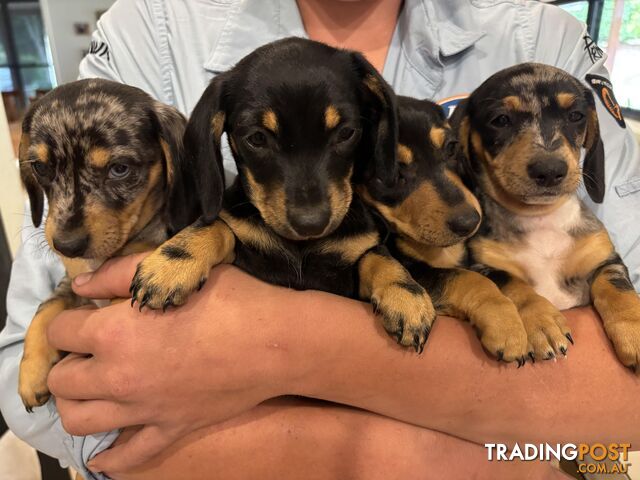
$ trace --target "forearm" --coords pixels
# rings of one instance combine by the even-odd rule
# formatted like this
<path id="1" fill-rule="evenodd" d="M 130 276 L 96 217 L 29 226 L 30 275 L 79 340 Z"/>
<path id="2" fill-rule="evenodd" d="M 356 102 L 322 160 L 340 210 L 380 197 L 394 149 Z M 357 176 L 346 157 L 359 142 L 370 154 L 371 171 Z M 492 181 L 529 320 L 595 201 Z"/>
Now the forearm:
<path id="1" fill-rule="evenodd" d="M 175 444 L 152 461 L 131 472 L 113 475 L 114 480 L 131 480 L 185 478 L 194 480 L 211 478 L 211 472 L 215 472 L 216 478 L 235 479 L 261 478 L 282 480 L 303 478 L 313 480 L 344 478 L 369 480 L 410 477 L 423 479 L 462 478 L 492 479 L 497 478 L 534 478 L 543 479 L 564 478 L 548 465 L 536 462 L 520 463 L 516 462 L 488 463 L 484 447 L 356 409 L 289 398 L 280 398 L 263 404 L 237 418 L 219 425 L 195 432 Z M 126 431 L 118 442 L 125 442 L 128 436 Z"/>
<path id="2" fill-rule="evenodd" d="M 280 365 L 288 375 L 294 374 L 289 393 L 324 399 L 357 407 L 428 428 L 445 432 L 479 443 L 500 441 L 511 442 L 628 441 L 640 446 L 640 413 L 636 407 L 640 392 L 640 380 L 619 364 L 605 336 L 600 321 L 588 308 L 567 313 L 576 343 L 565 359 L 554 362 L 539 362 L 520 369 L 497 362 L 487 357 L 469 326 L 451 318 L 438 318 L 422 356 L 399 347 L 386 335 L 367 305 L 317 292 L 290 293 L 291 301 L 283 313 L 293 327 L 288 341 L 280 347 L 287 351 L 290 361 Z"/>

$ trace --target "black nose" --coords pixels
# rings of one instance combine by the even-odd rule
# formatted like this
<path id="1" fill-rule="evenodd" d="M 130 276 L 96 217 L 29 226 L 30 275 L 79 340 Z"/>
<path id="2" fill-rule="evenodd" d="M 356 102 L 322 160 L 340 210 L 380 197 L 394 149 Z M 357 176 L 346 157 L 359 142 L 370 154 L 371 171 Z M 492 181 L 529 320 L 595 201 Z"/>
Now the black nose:
<path id="1" fill-rule="evenodd" d="M 548 158 L 543 160 L 537 160 L 531 163 L 527 167 L 528 176 L 535 181 L 538 186 L 547 187 L 558 186 L 566 176 L 568 169 L 566 162 L 562 160 Z"/>
<path id="2" fill-rule="evenodd" d="M 447 222 L 450 230 L 458 236 L 465 237 L 471 234 L 477 227 L 480 222 L 481 218 L 480 214 L 475 210 L 472 209 L 451 219 Z"/>
<path id="3" fill-rule="evenodd" d="M 296 233 L 302 237 L 312 237 L 320 235 L 324 232 L 330 220 L 330 212 L 328 208 L 317 207 L 289 208 L 288 215 L 289 223 Z"/>
<path id="4" fill-rule="evenodd" d="M 55 249 L 63 255 L 70 258 L 82 256 L 85 252 L 89 243 L 89 237 L 85 235 L 83 236 L 79 236 L 67 238 L 57 238 L 53 239 L 53 245 Z"/>

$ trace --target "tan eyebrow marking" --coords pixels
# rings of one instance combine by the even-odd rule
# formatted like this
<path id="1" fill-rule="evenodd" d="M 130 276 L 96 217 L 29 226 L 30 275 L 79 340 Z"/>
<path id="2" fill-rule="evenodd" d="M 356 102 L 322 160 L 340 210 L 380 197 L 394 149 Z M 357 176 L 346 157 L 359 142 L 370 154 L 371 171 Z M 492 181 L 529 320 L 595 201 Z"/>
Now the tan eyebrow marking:
<path id="1" fill-rule="evenodd" d="M 508 108 L 515 110 L 524 110 L 524 107 L 521 98 L 517 96 L 513 95 L 509 96 L 508 96 L 503 99 L 503 104 Z"/>
<path id="2" fill-rule="evenodd" d="M 326 108 L 324 116 L 325 123 L 326 129 L 332 129 L 336 127 L 340 121 L 341 117 L 338 111 L 335 106 L 330 105 Z"/>
<path id="3" fill-rule="evenodd" d="M 437 148 L 442 148 L 446 135 L 446 130 L 440 127 L 432 127 L 429 133 L 429 136 L 433 145 Z"/>
<path id="4" fill-rule="evenodd" d="M 90 150 L 89 155 L 89 160 L 91 165 L 95 167 L 103 167 L 107 165 L 110 159 L 111 155 L 110 151 L 101 147 L 97 147 Z"/>
<path id="5" fill-rule="evenodd" d="M 39 143 L 41 144 L 38 144 L 33 147 L 35 151 L 36 155 L 41 162 L 46 163 L 48 162 L 49 158 L 49 150 L 48 146 L 44 143 Z"/>
<path id="6" fill-rule="evenodd" d="M 276 114 L 273 110 L 267 110 L 263 113 L 262 120 L 263 126 L 274 133 L 277 133 L 278 129 L 278 122 Z"/>
<path id="7" fill-rule="evenodd" d="M 565 109 L 570 107 L 575 102 L 576 98 L 575 94 L 570 93 L 566 92 L 562 92 L 558 94 L 557 93 L 556 98 L 557 102 L 560 107 L 565 108 Z"/>
<path id="8" fill-rule="evenodd" d="M 403 164 L 408 165 L 413 162 L 413 153 L 410 148 L 403 144 L 398 144 L 397 151 L 398 157 L 398 161 Z"/>

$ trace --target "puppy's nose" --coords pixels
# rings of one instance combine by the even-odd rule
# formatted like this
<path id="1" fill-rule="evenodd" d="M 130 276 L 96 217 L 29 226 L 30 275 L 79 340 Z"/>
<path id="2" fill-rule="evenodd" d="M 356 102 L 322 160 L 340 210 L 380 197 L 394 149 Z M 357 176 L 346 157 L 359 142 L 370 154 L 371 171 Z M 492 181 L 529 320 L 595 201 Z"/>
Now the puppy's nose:
<path id="1" fill-rule="evenodd" d="M 290 208 L 288 214 L 289 223 L 296 233 L 302 237 L 312 237 L 320 235 L 324 232 L 330 220 L 330 209 L 317 206 L 315 207 L 299 207 Z"/>
<path id="2" fill-rule="evenodd" d="M 535 181 L 538 186 L 547 187 L 556 186 L 561 183 L 566 176 L 567 175 L 568 167 L 565 161 L 558 159 L 552 159 L 548 158 L 543 160 L 537 160 L 531 163 L 527 167 L 528 176 Z"/>
<path id="3" fill-rule="evenodd" d="M 476 210 L 472 209 L 451 219 L 447 223 L 449 228 L 452 232 L 461 237 L 465 237 L 474 232 L 480 222 L 481 218 L 480 214 Z"/>
<path id="4" fill-rule="evenodd" d="M 85 252 L 89 243 L 89 238 L 87 234 L 83 236 L 81 236 L 66 238 L 53 238 L 53 247 L 64 256 L 72 258 L 82 256 Z"/>

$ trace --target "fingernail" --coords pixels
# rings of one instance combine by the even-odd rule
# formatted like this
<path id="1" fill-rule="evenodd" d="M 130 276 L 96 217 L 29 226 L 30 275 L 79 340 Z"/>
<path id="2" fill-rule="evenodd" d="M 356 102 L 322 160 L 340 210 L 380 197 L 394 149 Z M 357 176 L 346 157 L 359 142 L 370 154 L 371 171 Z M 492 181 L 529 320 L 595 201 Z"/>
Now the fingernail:
<path id="1" fill-rule="evenodd" d="M 81 273 L 75 277 L 73 283 L 77 286 L 81 286 L 87 283 L 91 280 L 92 276 L 92 273 Z"/>

